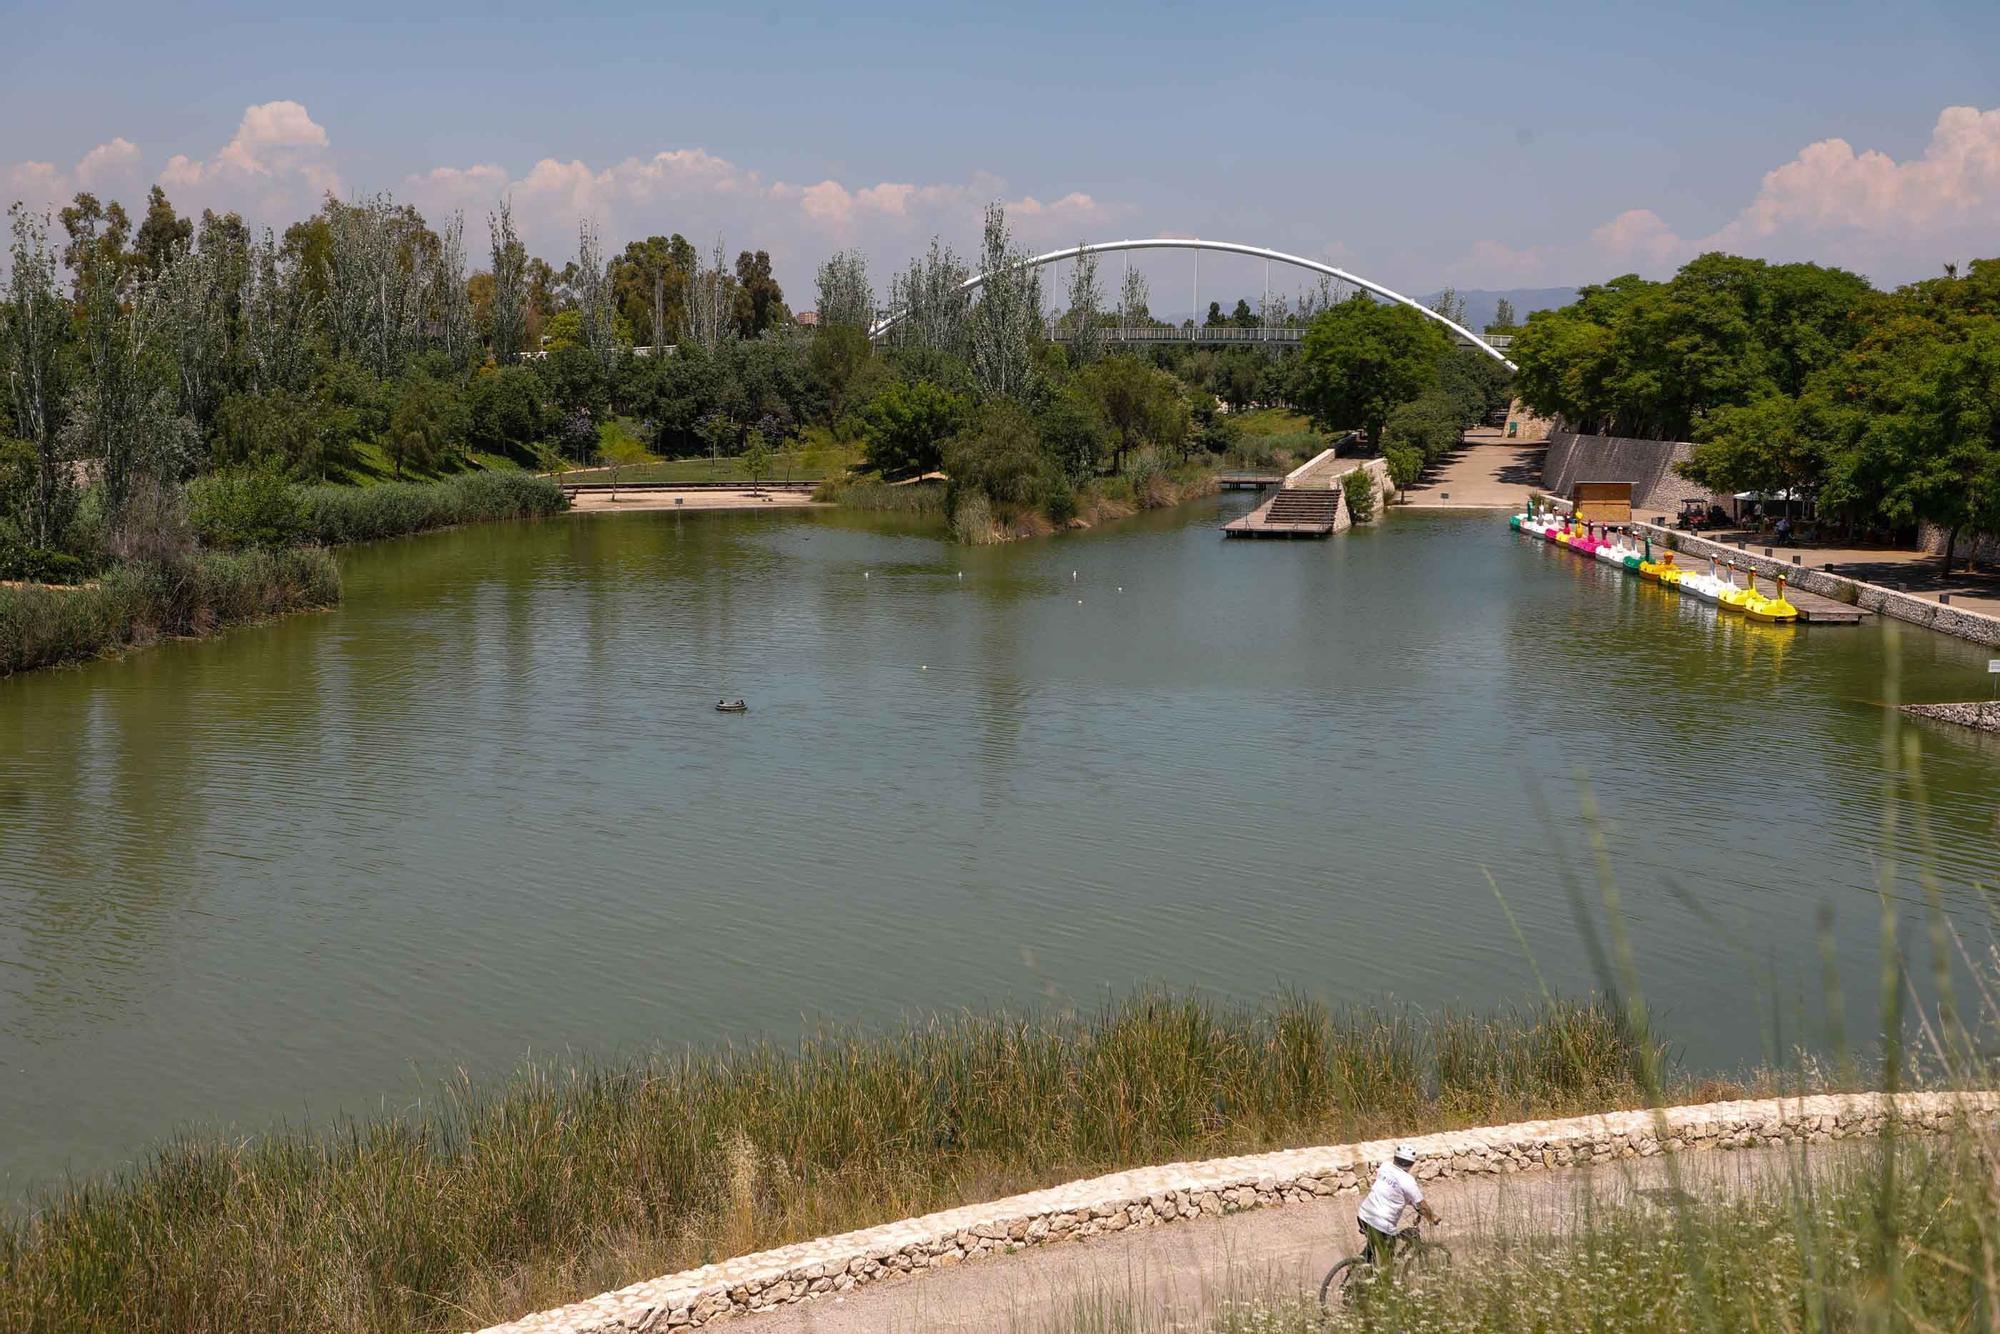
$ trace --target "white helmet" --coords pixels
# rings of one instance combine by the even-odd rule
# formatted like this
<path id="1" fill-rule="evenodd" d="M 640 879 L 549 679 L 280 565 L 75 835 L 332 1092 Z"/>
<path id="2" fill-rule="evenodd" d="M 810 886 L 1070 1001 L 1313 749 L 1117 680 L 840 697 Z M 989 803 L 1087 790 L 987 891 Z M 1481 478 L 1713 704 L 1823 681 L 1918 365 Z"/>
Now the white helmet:
<path id="1" fill-rule="evenodd" d="M 1399 1164 L 1407 1166 L 1414 1163 L 1417 1157 L 1417 1152 L 1413 1146 L 1406 1143 L 1397 1146 L 1394 1151 L 1394 1160 Z"/>

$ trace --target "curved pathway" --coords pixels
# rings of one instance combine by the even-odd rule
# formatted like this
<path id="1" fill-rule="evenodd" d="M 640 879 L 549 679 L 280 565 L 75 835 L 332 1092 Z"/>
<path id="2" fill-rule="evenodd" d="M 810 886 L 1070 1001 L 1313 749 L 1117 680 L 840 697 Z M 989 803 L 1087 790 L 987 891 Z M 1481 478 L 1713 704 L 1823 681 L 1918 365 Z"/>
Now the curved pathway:
<path id="1" fill-rule="evenodd" d="M 1289 1263 L 1303 1274 L 1343 1252 L 1352 1228 L 1352 1200 L 1395 1145 L 1385 1140 L 1141 1168 L 767 1251 L 639 1283 L 493 1329 L 511 1334 L 643 1334 L 782 1309 L 792 1328 L 843 1330 L 841 1307 L 864 1312 L 864 1328 L 885 1329 L 906 1318 L 925 1329 L 1001 1327 L 1074 1298 L 1079 1281 L 1114 1264 L 1135 1296 L 1175 1303 L 1218 1288 L 1232 1254 L 1255 1255 L 1258 1264 Z M 1794 1145 L 1816 1155 L 1836 1141 L 1877 1135 L 1892 1119 L 1913 1134 L 2000 1122 L 2000 1092 L 1824 1095 L 1621 1112 L 1407 1137 L 1420 1156 L 1417 1170 L 1444 1209 L 1496 1210 L 1495 1219 L 1516 1217 L 1522 1204 L 1544 1208 L 1578 1188 L 1645 1190 L 1663 1179 L 1651 1161 L 1669 1154 L 1737 1185 L 1743 1172 L 1767 1171 L 1777 1146 Z M 951 1291 L 938 1279 L 908 1284 L 909 1275 L 954 1270 L 971 1259 L 964 1291 Z M 1055 1245 L 1091 1238 L 1118 1238 L 1125 1250 Z M 1231 1217 L 1252 1214 L 1296 1216 L 1297 1226 L 1248 1218 L 1230 1228 Z M 901 1306 L 885 1295 L 906 1287 L 918 1296 Z M 1763 1151 L 1762 1158 L 1739 1158 L 1701 1150 Z M 780 1317 L 767 1316 L 751 1325 L 777 1328 Z"/>

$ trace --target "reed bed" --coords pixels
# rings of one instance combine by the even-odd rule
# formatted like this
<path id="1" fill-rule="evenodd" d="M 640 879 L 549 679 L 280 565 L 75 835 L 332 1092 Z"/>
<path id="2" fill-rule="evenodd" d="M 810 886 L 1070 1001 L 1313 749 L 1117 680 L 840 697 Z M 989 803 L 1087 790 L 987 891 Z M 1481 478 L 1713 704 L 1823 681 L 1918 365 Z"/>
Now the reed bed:
<path id="1" fill-rule="evenodd" d="M 946 513 L 945 498 L 946 488 L 943 482 L 921 482 L 893 484 L 874 479 L 844 479 L 825 482 L 815 490 L 815 499 L 839 504 L 854 509 L 878 512 L 903 513 L 942 518 Z"/>
<path id="2" fill-rule="evenodd" d="M 332 558 L 320 547 L 233 552 L 199 551 L 183 556 L 115 566 L 95 583 L 66 588 L 31 586 L 0 586 L 0 675 L 97 657 L 161 638 L 209 635 L 225 627 L 297 611 L 332 606 L 339 600 L 339 575 Z"/>
<path id="3" fill-rule="evenodd" d="M 0 1228 L 0 1327 L 11 1331 L 315 1329 L 460 1330 L 721 1256 L 1131 1165 L 1288 1145 L 1635 1105 L 1634 1070 L 1657 1061 L 1614 1010 L 1566 1000 L 1493 1015 L 1333 1009 L 1293 996 L 1256 1010 L 1223 1008 L 1197 997 L 1148 993 L 1088 1015 L 952 1015 L 877 1034 L 828 1030 L 796 1042 L 667 1055 L 621 1067 L 534 1068 L 491 1090 L 452 1083 L 403 1116 L 263 1135 L 189 1134 L 159 1147 L 119 1176 L 59 1185 Z"/>
<path id="4" fill-rule="evenodd" d="M 567 501 L 557 481 L 523 472 L 496 471 L 465 474 L 432 483 L 386 483 L 364 487 L 325 485 L 301 488 L 305 539 L 333 544 L 389 538 L 471 522 L 547 516 L 567 509 Z"/>

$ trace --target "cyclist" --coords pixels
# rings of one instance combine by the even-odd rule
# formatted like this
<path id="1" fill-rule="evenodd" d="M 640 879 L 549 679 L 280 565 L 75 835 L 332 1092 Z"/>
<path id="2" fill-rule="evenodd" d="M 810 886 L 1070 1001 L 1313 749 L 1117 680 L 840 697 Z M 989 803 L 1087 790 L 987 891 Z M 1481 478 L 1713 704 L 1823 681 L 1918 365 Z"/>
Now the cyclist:
<path id="1" fill-rule="evenodd" d="M 1358 1208 L 1357 1222 L 1370 1263 L 1386 1267 L 1393 1254 L 1393 1242 L 1405 1208 L 1411 1208 L 1435 1227 L 1441 1220 L 1426 1201 L 1422 1190 L 1411 1170 L 1417 1158 L 1414 1148 L 1404 1143 L 1394 1150 L 1393 1161 L 1382 1163 L 1371 1190 Z"/>

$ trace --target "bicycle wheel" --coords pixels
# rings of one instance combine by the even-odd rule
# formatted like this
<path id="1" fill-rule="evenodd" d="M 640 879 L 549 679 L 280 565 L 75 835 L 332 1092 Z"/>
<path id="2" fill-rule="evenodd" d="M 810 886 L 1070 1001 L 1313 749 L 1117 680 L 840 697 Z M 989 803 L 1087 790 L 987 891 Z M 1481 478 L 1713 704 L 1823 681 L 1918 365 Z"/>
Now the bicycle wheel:
<path id="1" fill-rule="evenodd" d="M 1443 1244 L 1419 1240 L 1406 1250 L 1404 1259 L 1414 1270 L 1423 1271 L 1442 1272 L 1450 1267 L 1452 1260 L 1451 1250 Z"/>
<path id="2" fill-rule="evenodd" d="M 1349 1291 L 1366 1261 L 1362 1254 L 1347 1258 L 1335 1264 L 1326 1275 L 1319 1289 L 1319 1303 L 1322 1311 L 1329 1314 L 1340 1310 L 1346 1303 Z"/>

